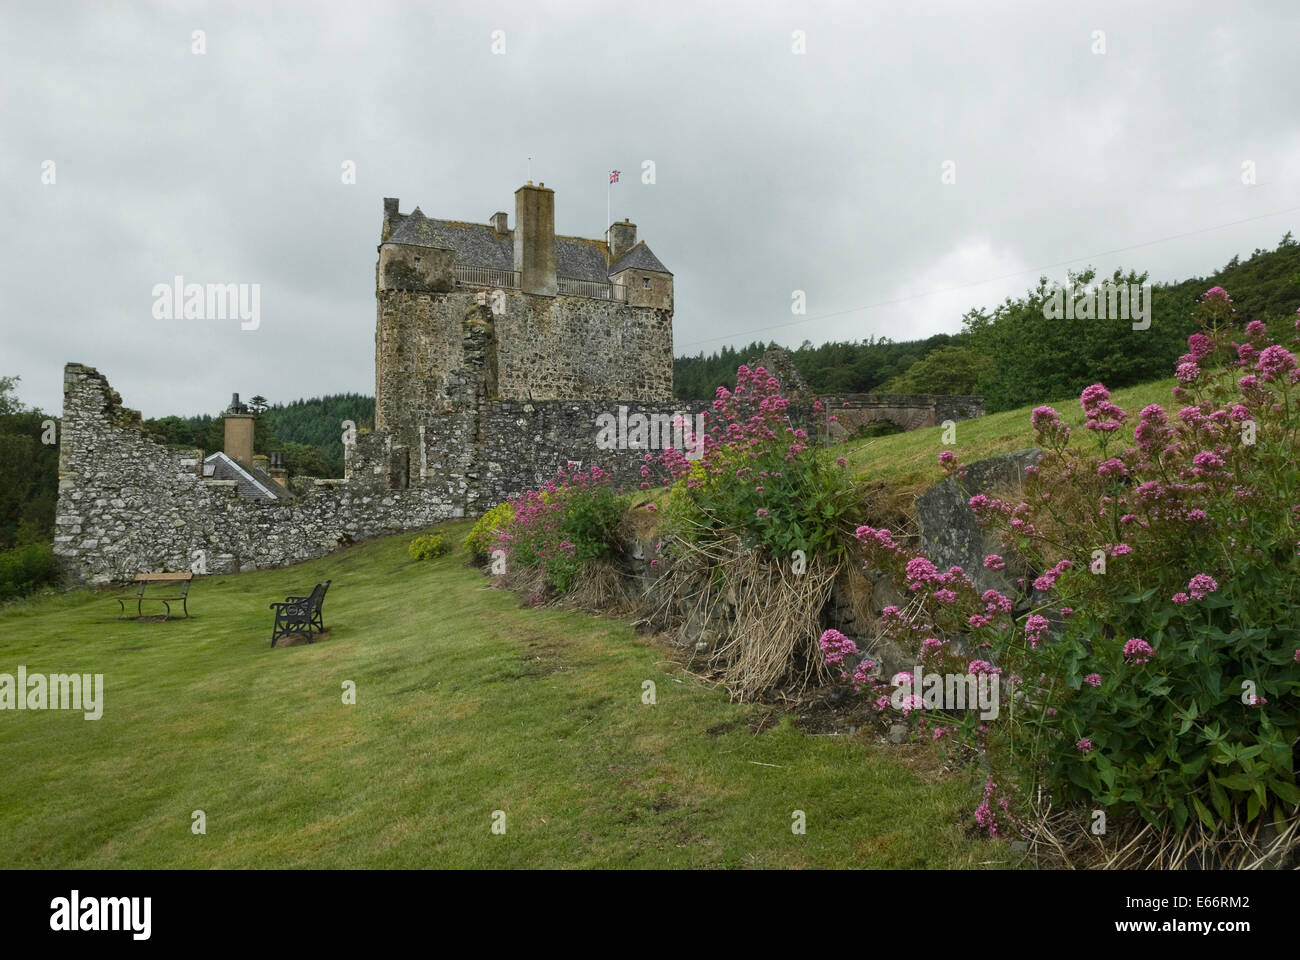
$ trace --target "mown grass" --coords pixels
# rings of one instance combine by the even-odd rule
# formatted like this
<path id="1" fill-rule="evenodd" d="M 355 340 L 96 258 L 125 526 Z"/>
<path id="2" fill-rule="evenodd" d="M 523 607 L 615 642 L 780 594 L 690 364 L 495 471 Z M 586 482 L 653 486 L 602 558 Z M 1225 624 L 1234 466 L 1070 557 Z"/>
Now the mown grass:
<path id="1" fill-rule="evenodd" d="M 529 609 L 464 564 L 463 552 L 421 563 L 407 557 L 408 535 L 376 540 L 294 568 L 199 579 L 192 592 L 193 620 L 162 623 L 120 621 L 108 593 L 83 591 L 0 608 L 0 671 L 103 673 L 105 710 L 98 722 L 67 711 L 0 712 L 0 861 L 11 867 L 73 868 L 400 867 L 967 867 L 1004 865 L 1014 858 L 1004 845 L 974 838 L 968 830 L 979 787 L 964 775 L 938 775 L 907 753 L 854 737 L 812 736 L 785 720 L 751 733 L 756 711 L 681 673 L 663 649 L 635 636 L 627 624 L 553 609 Z M 310 646 L 270 649 L 268 602 L 333 579 L 325 613 L 329 638 Z M 807 815 L 806 835 L 790 830 L 795 809 Z M 206 836 L 190 830 L 195 810 L 206 813 Z M 343 704 L 343 682 L 356 683 L 356 705 Z M 505 811 L 505 835 L 490 832 L 496 810 Z M 656 684 L 657 704 L 641 702 L 646 680 Z M 468 527 L 458 523 L 445 529 L 457 544 Z"/>
<path id="2" fill-rule="evenodd" d="M 944 477 L 938 463 L 938 455 L 945 449 L 952 449 L 965 464 L 988 457 L 1034 446 L 1034 436 L 1029 417 L 1034 405 L 956 423 L 954 443 L 943 442 L 943 427 L 926 428 L 888 436 L 850 441 L 843 446 L 851 471 L 866 480 L 887 482 L 898 490 L 919 494 Z M 1169 410 L 1174 379 L 1167 379 L 1112 392 L 1112 401 L 1130 413 L 1130 424 L 1136 422 L 1136 413 L 1150 403 L 1160 403 Z M 1085 418 L 1076 400 L 1052 404 L 1076 432 Z"/>

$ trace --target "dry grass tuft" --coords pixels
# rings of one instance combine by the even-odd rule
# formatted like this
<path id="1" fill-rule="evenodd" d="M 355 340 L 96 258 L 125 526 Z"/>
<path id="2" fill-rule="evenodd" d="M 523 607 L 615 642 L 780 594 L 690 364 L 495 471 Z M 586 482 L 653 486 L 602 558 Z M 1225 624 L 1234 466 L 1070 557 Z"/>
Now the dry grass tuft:
<path id="1" fill-rule="evenodd" d="M 1091 811 L 1076 807 L 1057 807 L 1041 792 L 1034 805 L 1033 820 L 1025 825 L 1030 855 L 1038 868 L 1141 870 L 1239 870 L 1300 868 L 1300 809 L 1279 823 L 1259 817 L 1253 824 L 1235 823 L 1228 829 L 1211 832 L 1198 820 L 1192 820 L 1179 832 L 1170 825 L 1158 829 L 1140 818 L 1110 819 L 1106 834 L 1098 836 L 1091 833 Z"/>
<path id="2" fill-rule="evenodd" d="M 798 691 L 828 679 L 817 642 L 821 632 L 821 617 L 833 584 L 843 566 L 811 558 L 805 572 L 796 574 L 790 564 L 771 562 L 733 536 L 703 544 L 677 540 L 653 592 L 651 613 L 643 621 L 658 629 L 675 630 L 679 643 L 694 643 L 702 626 L 712 648 L 706 657 L 710 674 L 727 688 L 735 700 L 751 700 L 780 686 Z"/>

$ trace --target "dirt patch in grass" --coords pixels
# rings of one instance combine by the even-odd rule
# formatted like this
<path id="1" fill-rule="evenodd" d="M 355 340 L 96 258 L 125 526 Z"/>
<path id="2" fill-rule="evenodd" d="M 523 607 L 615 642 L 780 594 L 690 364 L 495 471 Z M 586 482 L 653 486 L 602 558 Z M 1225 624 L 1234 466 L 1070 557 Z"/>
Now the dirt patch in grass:
<path id="1" fill-rule="evenodd" d="M 564 672 L 567 668 L 560 655 L 564 652 L 562 646 L 538 640 L 527 644 L 528 649 L 521 659 L 525 667 L 521 676 L 530 677 L 548 676 L 560 672 Z"/>
<path id="2" fill-rule="evenodd" d="M 290 647 L 307 645 L 308 641 L 306 633 L 302 634 L 293 634 L 277 639 L 276 644 L 276 648 Z M 313 633 L 311 639 L 312 644 L 330 639 L 330 630 L 324 630 L 326 631 Z"/>
<path id="3" fill-rule="evenodd" d="M 803 732 L 813 734 L 837 734 L 850 735 L 863 730 L 876 731 L 883 729 L 882 725 L 869 697 L 836 687 L 818 689 L 786 708 L 792 715 L 795 726 Z"/>

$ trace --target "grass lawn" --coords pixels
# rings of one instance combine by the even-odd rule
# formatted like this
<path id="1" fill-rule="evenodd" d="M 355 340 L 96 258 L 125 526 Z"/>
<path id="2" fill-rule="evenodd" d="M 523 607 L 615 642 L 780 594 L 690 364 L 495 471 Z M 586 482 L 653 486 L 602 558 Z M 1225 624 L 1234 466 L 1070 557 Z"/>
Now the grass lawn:
<path id="1" fill-rule="evenodd" d="M 199 579 L 191 594 L 192 621 L 121 622 L 107 592 L 81 591 L 0 608 L 0 673 L 102 673 L 105 687 L 103 719 L 89 722 L 73 711 L 0 712 L 0 862 L 11 867 L 113 868 L 356 867 L 967 867 L 1007 865 L 1009 848 L 967 834 L 979 788 L 967 775 L 937 775 L 926 745 L 902 749 L 875 745 L 860 737 L 808 736 L 786 719 L 752 733 L 758 708 L 729 703 L 725 694 L 678 672 L 664 650 L 636 637 L 626 624 L 562 611 L 526 608 L 465 565 L 462 552 L 421 564 L 407 558 L 408 535 L 372 541 L 290 569 Z M 328 638 L 314 645 L 270 650 L 268 602 L 333 578 L 325 610 Z M 961 428 L 970 445 L 995 418 Z M 194 810 L 206 813 L 207 835 L 190 831 Z M 642 705 L 645 680 L 657 684 L 657 705 Z M 794 810 L 806 812 L 806 835 L 791 833 Z M 356 705 L 342 703 L 343 682 L 356 683 Z M 496 810 L 505 811 L 505 835 L 490 831 Z M 446 527 L 458 543 L 466 526 Z"/>
<path id="2" fill-rule="evenodd" d="M 920 494 L 944 477 L 938 463 L 939 452 L 952 449 L 964 463 L 972 463 L 984 458 L 1034 446 L 1036 442 L 1029 418 L 1034 405 L 956 423 L 956 442 L 942 443 L 942 427 L 927 428 L 887 436 L 850 441 L 845 447 L 850 469 L 863 478 L 884 481 L 910 492 Z M 1128 436 L 1130 440 L 1138 411 L 1150 403 L 1160 403 L 1169 411 L 1173 403 L 1171 391 L 1176 381 L 1169 379 L 1113 391 L 1111 400 L 1129 413 Z M 1071 426 L 1078 441 L 1087 442 L 1088 438 L 1079 436 L 1084 417 L 1077 399 L 1053 404 Z"/>

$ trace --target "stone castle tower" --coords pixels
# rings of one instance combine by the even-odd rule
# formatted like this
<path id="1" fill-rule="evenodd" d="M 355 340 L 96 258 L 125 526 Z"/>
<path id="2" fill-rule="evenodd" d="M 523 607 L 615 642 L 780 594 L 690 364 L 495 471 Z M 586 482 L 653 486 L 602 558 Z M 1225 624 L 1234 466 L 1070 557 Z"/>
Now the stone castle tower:
<path id="1" fill-rule="evenodd" d="M 395 486 L 422 485 L 438 488 L 455 503 L 474 499 L 482 477 L 499 472 L 492 444 L 504 435 L 532 438 L 514 457 L 537 456 L 550 474 L 558 451 L 570 448 L 556 403 L 669 405 L 672 401 L 673 276 L 626 221 L 610 225 L 603 240 L 556 235 L 554 190 L 530 182 L 515 191 L 514 225 L 502 211 L 482 223 L 432 219 L 418 209 L 401 214 L 398 199 L 385 198 L 376 276 L 376 429 L 388 445 L 383 467 Z M 530 475 L 484 494 L 516 493 L 537 477 Z"/>

